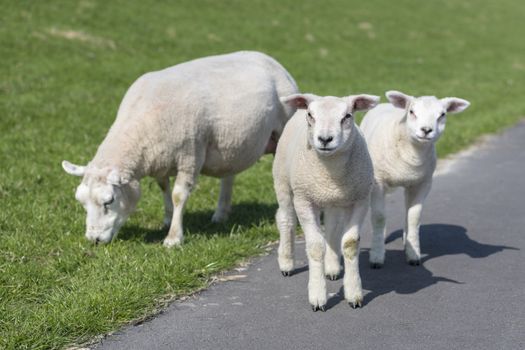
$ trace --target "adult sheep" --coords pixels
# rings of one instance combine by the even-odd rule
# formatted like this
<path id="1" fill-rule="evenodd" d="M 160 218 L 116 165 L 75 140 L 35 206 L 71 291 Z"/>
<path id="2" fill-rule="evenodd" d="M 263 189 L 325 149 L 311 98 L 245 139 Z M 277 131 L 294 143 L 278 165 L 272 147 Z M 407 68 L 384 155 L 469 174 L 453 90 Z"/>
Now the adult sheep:
<path id="1" fill-rule="evenodd" d="M 295 109 L 280 102 L 279 98 L 299 91 L 291 75 L 273 58 L 258 52 L 236 52 L 229 54 L 207 57 L 189 61 L 163 70 L 145 74 L 132 84 L 122 101 L 115 121 L 91 162 L 86 166 L 79 166 L 63 160 L 62 166 L 68 174 L 84 177 L 76 192 L 76 199 L 81 202 L 87 212 L 86 225 L 86 237 L 93 242 L 110 242 L 136 206 L 140 196 L 140 179 L 146 176 L 155 177 L 164 195 L 165 213 L 165 225 L 171 226 L 163 244 L 169 248 L 183 242 L 182 212 L 199 173 L 222 179 L 218 205 L 212 220 L 221 221 L 227 218 L 230 208 L 234 175 L 250 167 L 265 153 L 273 153 L 282 130 Z M 176 175 L 173 192 L 170 191 L 169 177 Z"/>

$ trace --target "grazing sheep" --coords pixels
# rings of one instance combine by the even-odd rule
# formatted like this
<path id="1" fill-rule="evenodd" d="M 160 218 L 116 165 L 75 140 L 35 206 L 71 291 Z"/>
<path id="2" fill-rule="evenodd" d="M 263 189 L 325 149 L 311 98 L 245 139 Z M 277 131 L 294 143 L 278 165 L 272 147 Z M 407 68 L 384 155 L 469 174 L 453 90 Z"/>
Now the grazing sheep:
<path id="1" fill-rule="evenodd" d="M 298 89 L 292 77 L 280 64 L 267 55 L 256 52 L 238 52 L 230 54 L 201 58 L 142 76 L 129 88 L 121 104 L 115 121 L 91 162 L 86 166 L 77 166 L 66 161 L 62 163 L 64 170 L 71 175 L 84 176 L 75 196 L 87 210 L 86 236 L 90 241 L 107 243 L 111 240 L 136 206 L 140 196 L 139 180 L 148 175 L 156 179 L 164 195 L 165 211 L 165 224 L 171 228 L 163 244 L 168 247 L 181 244 L 183 240 L 182 211 L 199 173 L 222 178 L 218 207 L 213 216 L 213 221 L 226 220 L 230 207 L 233 176 L 251 166 L 264 154 L 275 150 L 278 138 L 295 109 L 280 102 L 279 96 L 296 93 Z M 170 193 L 169 178 L 176 175 L 173 192 Z"/>
<path id="2" fill-rule="evenodd" d="M 468 101 L 454 97 L 439 99 L 433 96 L 414 97 L 395 91 L 388 91 L 386 95 L 391 104 L 381 104 L 366 114 L 361 124 L 361 129 L 365 136 L 374 166 L 375 182 L 371 196 L 371 216 L 373 236 L 370 258 L 371 267 L 379 268 L 384 264 L 385 248 L 385 194 L 390 188 L 405 187 L 406 221 L 403 237 L 407 262 L 412 265 L 420 265 L 419 226 L 423 203 L 430 190 L 436 163 L 435 143 L 445 129 L 446 117 L 447 113 L 460 113 L 470 105 Z"/>
<path id="3" fill-rule="evenodd" d="M 279 267 L 284 276 L 289 276 L 294 268 L 294 240 L 297 215 L 305 236 L 309 268 L 308 296 L 314 311 L 320 310 L 324 311 L 327 300 L 325 276 L 333 280 L 340 274 L 339 251 L 343 252 L 345 269 L 344 282 L 345 298 L 353 308 L 362 306 L 362 289 L 358 266 L 359 238 L 362 223 L 368 209 L 369 193 L 373 183 L 373 168 L 364 139 L 354 121 L 353 112 L 371 108 L 379 102 L 379 96 L 358 95 L 341 98 L 333 97 L 321 97 L 310 94 L 296 94 L 280 99 L 290 105 L 300 109 L 287 124 L 278 145 L 273 167 L 274 185 L 279 206 L 275 219 L 281 236 L 278 252 Z M 324 233 L 320 221 L 321 211 L 324 213 Z"/>

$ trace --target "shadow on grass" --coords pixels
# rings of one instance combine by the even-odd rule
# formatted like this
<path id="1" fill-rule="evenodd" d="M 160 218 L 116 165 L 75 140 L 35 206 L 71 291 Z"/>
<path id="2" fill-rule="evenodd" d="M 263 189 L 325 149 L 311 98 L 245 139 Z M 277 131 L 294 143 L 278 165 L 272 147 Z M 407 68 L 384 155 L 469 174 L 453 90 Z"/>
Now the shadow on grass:
<path id="1" fill-rule="evenodd" d="M 244 202 L 232 206 L 232 210 L 229 219 L 223 223 L 212 223 L 211 218 L 213 214 L 212 210 L 198 211 L 185 211 L 183 218 L 183 222 L 185 233 L 189 236 L 212 236 L 216 235 L 223 236 L 228 236 L 239 227 L 248 227 L 257 226 L 262 223 L 273 220 L 277 208 L 277 204 L 270 204 L 251 202 Z M 142 240 L 149 243 L 159 243 L 167 236 L 168 229 L 160 228 L 161 222 L 158 229 L 149 229 L 134 225 L 125 226 L 118 237 L 123 240 Z"/>
<path id="2" fill-rule="evenodd" d="M 506 250 L 519 250 L 518 248 L 505 246 L 484 244 L 471 239 L 467 234 L 467 230 L 462 226 L 442 224 L 421 225 L 420 234 L 420 239 L 422 250 L 422 255 L 426 255 L 421 261 L 421 266 L 411 266 L 407 264 L 404 251 L 400 250 L 391 250 L 387 248 L 384 266 L 380 269 L 371 269 L 368 262 L 369 256 L 368 249 L 360 254 L 360 269 L 363 288 L 371 291 L 363 297 L 365 305 L 380 296 L 393 292 L 400 294 L 412 294 L 441 282 L 460 284 L 464 283 L 442 276 L 437 276 L 425 267 L 425 262 L 440 257 L 461 254 L 465 254 L 472 258 L 484 258 Z M 327 307 L 329 309 L 345 299 L 342 286 L 338 293 L 328 300 Z M 386 240 L 386 244 L 402 238 L 402 230 L 397 230 L 390 234 Z"/>

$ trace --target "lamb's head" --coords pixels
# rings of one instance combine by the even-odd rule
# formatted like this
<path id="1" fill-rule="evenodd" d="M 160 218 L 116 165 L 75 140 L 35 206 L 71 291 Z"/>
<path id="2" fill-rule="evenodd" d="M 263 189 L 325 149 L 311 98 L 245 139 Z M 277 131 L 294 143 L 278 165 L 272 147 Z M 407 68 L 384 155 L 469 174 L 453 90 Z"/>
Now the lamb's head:
<path id="1" fill-rule="evenodd" d="M 427 143 L 437 141 L 445 129 L 446 119 L 447 114 L 459 113 L 466 109 L 470 104 L 467 100 L 451 97 L 439 99 L 433 96 L 413 97 L 397 91 L 387 91 L 386 96 L 391 103 L 396 107 L 401 108 L 406 110 L 406 115 L 405 117 L 407 130 L 412 140 L 417 143 Z"/>
<path id="2" fill-rule="evenodd" d="M 362 111 L 367 110 L 376 106 L 380 99 L 378 96 L 366 95 L 356 95 L 339 98 L 330 96 L 322 97 L 311 94 L 294 94 L 280 99 L 285 103 L 287 103 L 299 109 L 306 110 L 306 122 L 308 125 L 308 143 L 320 156 L 329 156 L 344 150 L 350 147 L 352 136 L 355 129 L 354 114 L 357 111 Z"/>
<path id="3" fill-rule="evenodd" d="M 63 161 L 62 165 L 67 174 L 83 177 L 81 184 L 77 188 L 75 197 L 83 206 L 87 212 L 86 221 L 86 237 L 91 241 L 98 243 L 108 243 L 113 239 L 120 228 L 135 208 L 140 196 L 140 188 L 139 181 L 123 176 L 118 169 L 112 169 L 108 168 L 102 169 L 75 165 L 67 161 Z"/>

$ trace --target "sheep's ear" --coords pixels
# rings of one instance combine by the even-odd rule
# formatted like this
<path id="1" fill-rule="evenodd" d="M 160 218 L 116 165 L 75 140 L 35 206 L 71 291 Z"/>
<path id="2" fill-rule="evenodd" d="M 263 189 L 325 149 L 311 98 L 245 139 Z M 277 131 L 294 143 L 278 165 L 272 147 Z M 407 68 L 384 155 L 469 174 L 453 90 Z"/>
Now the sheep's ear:
<path id="1" fill-rule="evenodd" d="M 370 109 L 376 106 L 380 102 L 380 97 L 373 95 L 362 94 L 360 95 L 355 95 L 346 97 L 349 108 L 352 112 L 355 111 L 365 111 Z"/>
<path id="2" fill-rule="evenodd" d="M 307 109 L 309 104 L 313 101 L 318 98 L 316 95 L 310 94 L 293 94 L 288 96 L 280 98 L 281 102 L 289 105 L 296 108 L 301 109 Z"/>
<path id="3" fill-rule="evenodd" d="M 62 162 L 62 166 L 66 173 L 67 173 L 74 176 L 80 176 L 78 177 L 84 176 L 85 172 L 85 166 L 81 166 L 73 164 L 65 160 L 63 161 Z"/>
<path id="4" fill-rule="evenodd" d="M 390 103 L 396 107 L 404 109 L 408 106 L 413 99 L 413 97 L 409 95 L 407 95 L 401 92 L 391 90 L 393 91 L 387 91 L 385 94 Z"/>
<path id="5" fill-rule="evenodd" d="M 130 181 L 129 177 L 121 174 L 118 169 L 112 169 L 108 174 L 106 179 L 108 184 L 119 186 L 122 185 L 129 183 Z"/>
<path id="6" fill-rule="evenodd" d="M 448 97 L 440 100 L 447 113 L 453 114 L 455 113 L 459 113 L 463 111 L 467 108 L 469 107 L 470 103 L 469 101 L 463 99 L 452 97 Z"/>

